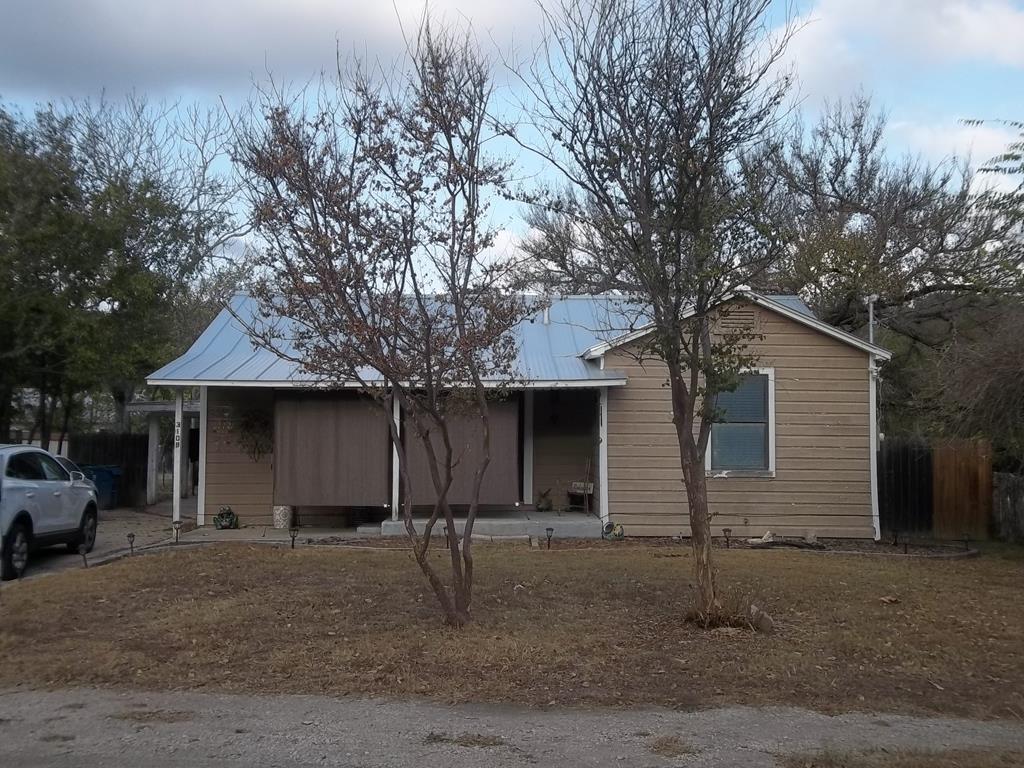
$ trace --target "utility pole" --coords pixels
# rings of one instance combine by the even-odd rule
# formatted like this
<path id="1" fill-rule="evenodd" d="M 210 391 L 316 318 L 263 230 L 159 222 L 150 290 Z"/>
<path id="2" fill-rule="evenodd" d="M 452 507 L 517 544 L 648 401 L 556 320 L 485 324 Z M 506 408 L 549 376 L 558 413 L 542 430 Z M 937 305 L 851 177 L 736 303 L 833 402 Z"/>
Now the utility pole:
<path id="1" fill-rule="evenodd" d="M 872 294 L 863 299 L 868 308 L 868 323 L 869 343 L 874 344 L 875 329 L 874 310 L 874 305 L 880 297 L 876 294 Z"/>

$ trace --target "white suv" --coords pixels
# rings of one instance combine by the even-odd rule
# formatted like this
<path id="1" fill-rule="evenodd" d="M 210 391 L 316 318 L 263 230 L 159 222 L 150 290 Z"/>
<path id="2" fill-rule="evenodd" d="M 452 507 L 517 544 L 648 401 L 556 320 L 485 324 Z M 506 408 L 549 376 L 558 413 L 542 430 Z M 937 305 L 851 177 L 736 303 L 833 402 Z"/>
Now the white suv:
<path id="1" fill-rule="evenodd" d="M 49 452 L 27 445 L 0 445 L 0 577 L 5 580 L 21 577 L 26 568 L 30 552 L 37 547 L 65 544 L 75 553 L 84 546 L 86 552 L 91 551 L 95 541 L 97 525 L 97 501 L 95 487 L 80 471 L 68 472 Z"/>

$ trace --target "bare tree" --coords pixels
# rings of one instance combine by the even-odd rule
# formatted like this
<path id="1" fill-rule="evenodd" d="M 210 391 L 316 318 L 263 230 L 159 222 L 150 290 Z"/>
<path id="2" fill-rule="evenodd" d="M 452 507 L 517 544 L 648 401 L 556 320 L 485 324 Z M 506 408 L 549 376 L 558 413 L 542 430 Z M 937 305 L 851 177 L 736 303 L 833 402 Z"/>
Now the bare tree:
<path id="1" fill-rule="evenodd" d="M 248 233 L 248 225 L 239 210 L 240 181 L 232 172 L 230 157 L 232 133 L 230 119 L 221 109 L 180 102 L 152 102 L 142 95 L 130 94 L 118 102 L 104 99 L 72 101 L 66 109 L 73 127 L 76 152 L 80 158 L 84 184 L 95 199 L 101 201 L 113 191 L 137 195 L 158 194 L 164 209 L 161 217 L 150 217 L 148 229 L 140 229 L 134 243 L 137 259 L 176 282 L 188 281 L 220 260 L 231 260 L 230 246 Z"/>
<path id="2" fill-rule="evenodd" d="M 105 377 L 115 403 L 120 429 L 130 427 L 126 405 L 133 397 L 144 372 L 181 345 L 181 338 L 172 338 L 177 328 L 167 321 L 171 310 L 197 286 L 234 267 L 242 252 L 236 245 L 249 231 L 241 207 L 239 182 L 230 163 L 231 124 L 222 110 L 177 102 L 155 102 L 132 93 L 119 100 L 101 99 L 73 101 L 62 107 L 69 123 L 74 154 L 91 217 L 109 232 L 111 263 L 104 282 L 94 287 L 93 308 L 107 319 L 115 351 Z"/>
<path id="3" fill-rule="evenodd" d="M 631 324 L 649 323 L 650 333 L 641 343 L 638 354 L 654 356 L 665 363 L 687 502 L 699 597 L 696 615 L 711 624 L 721 611 L 713 567 L 705 461 L 717 393 L 735 387 L 740 373 L 753 362 L 741 334 L 716 332 L 713 315 L 738 288 L 754 279 L 778 258 L 785 238 L 777 226 L 777 205 L 768 147 L 790 79 L 774 72 L 791 30 L 771 31 L 766 18 L 769 0 L 565 0 L 557 8 L 545 8 L 546 42 L 528 68 L 518 70 L 530 95 L 530 123 L 507 129 L 525 146 L 544 157 L 562 173 L 570 189 L 540 193 L 533 200 L 531 222 L 540 234 L 529 247 L 541 264 L 540 275 L 552 284 L 622 293 L 634 301 L 638 312 Z"/>
<path id="4" fill-rule="evenodd" d="M 434 592 L 449 624 L 460 627 L 470 620 L 474 568 L 472 537 L 484 475 L 490 462 L 490 403 L 515 376 L 516 344 L 513 331 L 529 309 L 520 298 L 503 292 L 504 264 L 487 256 L 496 233 L 489 223 L 489 200 L 505 190 L 507 166 L 485 153 L 491 85 L 489 65 L 469 38 L 424 24 L 411 44 L 405 69 L 369 74 L 358 61 L 316 91 L 291 100 L 273 85 L 263 92 L 261 126 L 240 135 L 238 152 L 251 197 L 255 231 L 265 245 L 256 293 L 266 316 L 288 318 L 284 323 L 249 323 L 255 342 L 294 362 L 327 387 L 355 383 L 388 415 L 391 440 L 399 456 L 404 526 L 417 561 Z M 406 454 L 411 444 L 390 416 L 396 400 L 425 451 L 436 501 L 421 533 L 413 523 L 415 494 Z M 473 472 L 472 490 L 461 540 L 448 494 L 456 472 Z M 451 579 L 446 585 L 430 556 L 432 532 L 441 520 L 446 526 Z M 465 454 L 453 441 L 453 424 L 469 417 L 481 425 L 476 442 Z"/>
<path id="5" fill-rule="evenodd" d="M 1018 299 L 1004 302 L 999 312 L 982 322 L 960 322 L 952 335 L 952 339 L 926 368 L 928 376 L 921 393 L 937 406 L 943 433 L 967 437 L 985 436 L 991 439 L 999 464 L 1006 469 L 1018 473 L 1024 471 L 1024 336 L 1020 331 L 1024 310 Z"/>
<path id="6" fill-rule="evenodd" d="M 852 331 L 866 324 L 865 295 L 878 295 L 875 306 L 880 322 L 897 333 L 929 346 L 929 334 L 921 330 L 958 314 L 965 298 L 1019 292 L 1021 285 L 1020 209 L 1007 204 L 1016 197 L 978 188 L 969 165 L 954 156 L 934 165 L 912 156 L 894 157 L 885 145 L 886 116 L 874 111 L 869 99 L 862 97 L 829 106 L 814 126 L 796 125 L 778 165 L 789 190 L 790 218 L 795 235 L 794 248 L 770 279 L 775 285 L 805 295 L 821 318 Z"/>

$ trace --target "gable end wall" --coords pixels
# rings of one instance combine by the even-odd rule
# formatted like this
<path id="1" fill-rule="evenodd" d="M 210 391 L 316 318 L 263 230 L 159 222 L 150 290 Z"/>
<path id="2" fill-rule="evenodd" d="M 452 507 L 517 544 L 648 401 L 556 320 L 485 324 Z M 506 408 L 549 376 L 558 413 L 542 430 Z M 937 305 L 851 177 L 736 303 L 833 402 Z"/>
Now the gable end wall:
<path id="1" fill-rule="evenodd" d="M 874 534 L 870 490 L 869 374 L 867 353 L 754 304 L 762 340 L 752 342 L 749 349 L 758 356 L 758 366 L 775 368 L 776 474 L 771 478 L 732 477 L 708 479 L 713 535 L 720 536 L 723 528 L 731 528 L 733 537 L 761 536 L 767 529 L 781 535 L 802 536 L 811 530 L 821 537 L 871 538 Z M 608 484 L 610 516 L 631 536 L 666 536 L 689 535 L 688 515 L 664 365 L 655 361 L 637 362 L 626 349 L 608 352 L 604 367 L 625 372 L 629 384 L 609 390 L 608 417 Z"/>

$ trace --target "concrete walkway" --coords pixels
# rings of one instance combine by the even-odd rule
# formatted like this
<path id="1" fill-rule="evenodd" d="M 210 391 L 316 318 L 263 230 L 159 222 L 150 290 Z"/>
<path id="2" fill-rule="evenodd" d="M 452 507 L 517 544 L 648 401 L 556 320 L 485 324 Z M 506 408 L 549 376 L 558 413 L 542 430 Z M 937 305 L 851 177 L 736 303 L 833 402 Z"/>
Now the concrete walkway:
<path id="1" fill-rule="evenodd" d="M 745 768 L 776 765 L 775 756 L 827 749 L 840 752 L 870 749 L 1024 749 L 1024 728 L 1021 724 L 882 715 L 826 716 L 802 710 L 733 708 L 690 713 L 661 710 L 543 711 L 475 705 L 447 706 L 424 702 L 394 702 L 302 696 L 244 696 L 191 693 L 128 693 L 85 689 L 52 692 L 0 691 L 0 765 L 21 766 L 148 768 L 170 767 L 345 766 L 364 768 L 445 768 L 545 766 L 564 768 L 695 766 Z M 667 758 L 653 750 L 657 738 L 673 737 L 691 752 Z"/>
<path id="2" fill-rule="evenodd" d="M 99 511 L 96 541 L 92 552 L 88 557 L 90 563 L 99 562 L 131 549 L 127 536 L 130 532 L 135 535 L 134 546 L 136 550 L 171 539 L 172 535 L 170 515 L 164 516 L 160 513 L 140 512 L 133 509 L 121 508 Z M 24 578 L 28 579 L 59 572 L 83 567 L 81 556 L 69 552 L 65 546 L 43 548 L 32 553 Z"/>

